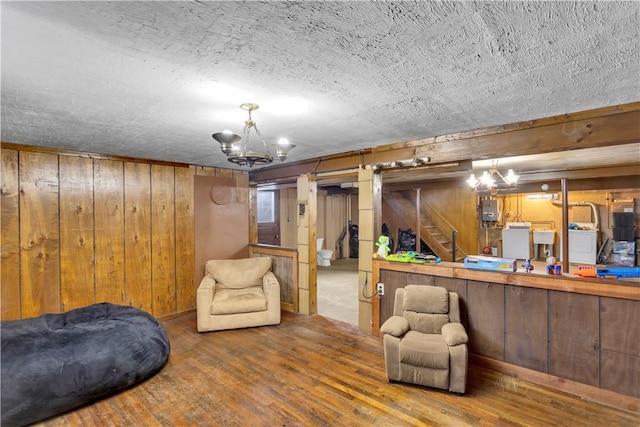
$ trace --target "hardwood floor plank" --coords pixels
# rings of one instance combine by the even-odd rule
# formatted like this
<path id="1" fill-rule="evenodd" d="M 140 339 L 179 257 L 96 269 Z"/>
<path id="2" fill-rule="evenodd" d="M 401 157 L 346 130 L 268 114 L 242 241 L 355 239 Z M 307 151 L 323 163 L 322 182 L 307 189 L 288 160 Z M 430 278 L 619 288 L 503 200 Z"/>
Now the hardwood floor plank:
<path id="1" fill-rule="evenodd" d="M 163 322 L 171 341 L 171 355 L 167 366 L 158 374 L 144 383 L 93 404 L 43 422 L 40 426 L 316 426 L 576 426 L 639 426 L 640 415 L 591 402 L 473 365 L 469 369 L 467 392 L 464 396 L 408 384 L 391 384 L 386 380 L 381 338 L 361 333 L 355 326 L 317 316 L 305 316 L 284 312 L 279 326 L 214 332 L 200 334 L 196 332 L 195 313 Z"/>

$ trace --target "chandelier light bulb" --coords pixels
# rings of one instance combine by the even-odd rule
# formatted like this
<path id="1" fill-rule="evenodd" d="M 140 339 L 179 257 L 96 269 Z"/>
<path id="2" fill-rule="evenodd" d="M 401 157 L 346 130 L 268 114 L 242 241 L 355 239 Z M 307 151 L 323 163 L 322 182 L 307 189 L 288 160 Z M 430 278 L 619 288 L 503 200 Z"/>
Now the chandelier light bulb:
<path id="1" fill-rule="evenodd" d="M 509 169 L 507 174 L 504 180 L 507 184 L 512 185 L 516 184 L 518 180 L 519 176 L 515 174 L 513 170 L 511 169 Z"/>
<path id="2" fill-rule="evenodd" d="M 472 188 L 474 188 L 478 185 L 480 181 L 474 176 L 476 175 L 472 173 L 469 178 L 470 179 L 466 180 L 467 184 Z"/>

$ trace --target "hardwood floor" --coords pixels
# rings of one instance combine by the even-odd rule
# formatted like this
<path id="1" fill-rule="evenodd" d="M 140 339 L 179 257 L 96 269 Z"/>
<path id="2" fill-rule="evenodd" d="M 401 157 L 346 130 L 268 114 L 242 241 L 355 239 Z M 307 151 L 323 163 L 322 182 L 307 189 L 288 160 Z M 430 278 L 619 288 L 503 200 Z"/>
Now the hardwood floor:
<path id="1" fill-rule="evenodd" d="M 391 384 L 386 380 L 381 339 L 361 333 L 352 325 L 318 316 L 303 316 L 284 312 L 281 325 L 277 326 L 197 334 L 195 314 L 163 322 L 171 340 L 172 352 L 167 366 L 153 378 L 133 388 L 96 403 L 39 424 L 43 426 L 382 426 L 426 425 L 431 426 L 545 426 L 552 425 L 575 426 L 639 426 L 640 415 L 590 402 L 472 365 L 469 370 L 467 394 L 460 396 L 443 391 L 403 384 Z"/>

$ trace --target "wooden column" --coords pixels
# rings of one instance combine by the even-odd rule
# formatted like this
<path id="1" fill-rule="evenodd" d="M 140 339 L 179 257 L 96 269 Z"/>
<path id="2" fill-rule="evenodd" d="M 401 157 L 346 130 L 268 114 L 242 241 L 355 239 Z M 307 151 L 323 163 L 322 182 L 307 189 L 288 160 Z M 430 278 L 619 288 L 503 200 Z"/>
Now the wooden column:
<path id="1" fill-rule="evenodd" d="M 358 174 L 359 187 L 358 210 L 359 208 L 358 231 L 359 246 L 358 255 L 359 283 L 359 289 L 366 283 L 365 293 L 369 296 L 373 294 L 374 286 L 372 276 L 372 258 L 374 251 L 374 242 L 377 238 L 378 227 L 380 220 L 373 220 L 377 217 L 381 219 L 381 174 L 375 174 L 371 166 L 362 165 Z M 367 333 L 372 333 L 372 300 L 359 291 L 359 316 L 358 325 L 360 330 Z"/>
<path id="2" fill-rule="evenodd" d="M 568 210 L 569 206 L 568 195 L 568 188 L 567 179 L 563 178 L 561 181 L 562 205 L 562 267 L 563 273 L 569 273 L 569 247 Z"/>
<path id="3" fill-rule="evenodd" d="M 317 208 L 317 184 L 314 176 L 306 175 L 298 177 L 297 184 L 298 249 L 299 259 L 299 312 L 302 314 L 316 314 L 317 310 L 317 253 L 316 242 L 317 234 L 316 230 Z"/>
<path id="4" fill-rule="evenodd" d="M 421 202 L 421 189 L 417 187 L 416 192 L 415 206 L 416 212 L 416 223 L 415 227 L 416 243 L 415 251 L 420 254 L 421 250 Z"/>

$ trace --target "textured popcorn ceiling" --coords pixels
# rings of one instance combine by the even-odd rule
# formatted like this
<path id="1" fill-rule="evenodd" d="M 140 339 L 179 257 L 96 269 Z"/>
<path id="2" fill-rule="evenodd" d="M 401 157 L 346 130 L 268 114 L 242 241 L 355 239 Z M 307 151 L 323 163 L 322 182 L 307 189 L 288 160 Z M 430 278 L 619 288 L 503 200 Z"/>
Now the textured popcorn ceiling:
<path id="1" fill-rule="evenodd" d="M 270 143 L 285 135 L 298 147 L 290 154 L 291 161 L 414 139 L 631 102 L 640 100 L 639 2 L 100 2 L 1 2 L 2 141 L 204 165 L 231 167 L 210 134 L 229 128 L 239 133 L 247 114 L 237 107 L 245 101 L 261 104 L 253 117 Z"/>

